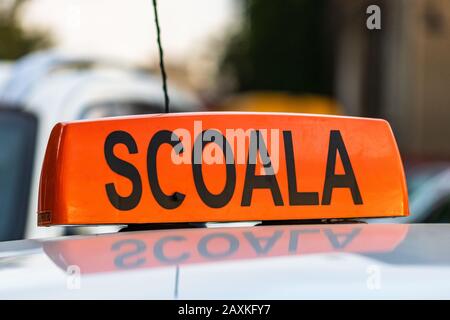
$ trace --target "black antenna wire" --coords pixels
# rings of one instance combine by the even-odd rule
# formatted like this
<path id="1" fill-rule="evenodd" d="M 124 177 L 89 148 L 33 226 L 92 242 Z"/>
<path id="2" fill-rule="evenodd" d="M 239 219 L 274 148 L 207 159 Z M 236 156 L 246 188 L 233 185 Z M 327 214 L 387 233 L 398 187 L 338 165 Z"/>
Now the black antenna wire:
<path id="1" fill-rule="evenodd" d="M 162 76 L 163 84 L 163 88 L 165 103 L 165 113 L 169 113 L 169 99 L 167 85 L 167 77 L 165 67 L 164 65 L 163 50 L 161 42 L 160 28 L 158 16 L 157 4 L 157 0 L 153 0 L 154 13 L 155 17 L 155 21 L 157 32 L 157 41 L 159 50 L 160 64 L 160 68 Z"/>

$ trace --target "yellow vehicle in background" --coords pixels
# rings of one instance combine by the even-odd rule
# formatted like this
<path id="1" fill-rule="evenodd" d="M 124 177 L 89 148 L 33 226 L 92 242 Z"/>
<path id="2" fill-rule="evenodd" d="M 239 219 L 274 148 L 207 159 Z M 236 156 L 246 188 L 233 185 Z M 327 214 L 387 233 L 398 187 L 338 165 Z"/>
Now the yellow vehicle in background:
<path id="1" fill-rule="evenodd" d="M 328 97 L 317 95 L 296 95 L 280 92 L 268 92 L 260 91 L 232 96 L 224 100 L 219 107 L 220 110 L 240 111 L 263 112 L 282 112 L 305 113 L 321 114 L 344 115 L 342 106 L 336 101 Z"/>

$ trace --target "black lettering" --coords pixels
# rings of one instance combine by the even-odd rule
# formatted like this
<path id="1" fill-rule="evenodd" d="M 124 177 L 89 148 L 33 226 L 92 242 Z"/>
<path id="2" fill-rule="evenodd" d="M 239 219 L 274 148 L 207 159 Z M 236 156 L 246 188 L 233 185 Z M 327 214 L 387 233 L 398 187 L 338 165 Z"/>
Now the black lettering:
<path id="1" fill-rule="evenodd" d="M 225 233 L 215 233 L 204 236 L 199 242 L 198 245 L 198 250 L 201 255 L 206 258 L 223 258 L 228 256 L 234 253 L 239 247 L 239 240 L 235 236 Z M 220 252 L 211 252 L 208 248 L 208 243 L 216 239 L 223 239 L 228 242 L 228 247 L 226 251 Z"/>
<path id="2" fill-rule="evenodd" d="M 358 228 L 353 228 L 351 232 L 347 233 L 336 233 L 331 229 L 325 229 L 324 231 L 326 235 L 335 249 L 343 249 L 360 233 L 361 229 L 360 227 Z M 338 239 L 343 237 L 343 240 Z"/>
<path id="3" fill-rule="evenodd" d="M 323 192 L 322 205 L 330 205 L 331 201 L 332 192 L 334 188 L 350 188 L 354 204 L 358 205 L 363 204 L 359 189 L 352 167 L 346 148 L 339 130 L 332 130 L 330 133 L 329 147 L 328 152 L 325 180 Z M 339 152 L 345 174 L 335 174 L 337 152 Z"/>
<path id="4" fill-rule="evenodd" d="M 154 256 L 160 261 L 166 263 L 175 263 L 173 264 L 179 263 L 189 258 L 189 253 L 185 252 L 175 257 L 167 257 L 164 252 L 164 247 L 166 243 L 173 241 L 179 242 L 182 241 L 186 241 L 186 238 L 182 236 L 169 236 L 162 238 L 155 243 L 154 248 Z"/>
<path id="5" fill-rule="evenodd" d="M 250 139 L 249 155 L 246 170 L 243 193 L 241 202 L 241 206 L 250 206 L 252 197 L 253 189 L 257 188 L 260 189 L 270 189 L 272 195 L 273 201 L 276 206 L 283 206 L 283 201 L 277 180 L 272 167 L 269 168 L 272 169 L 271 174 L 267 174 L 267 170 L 265 175 L 255 175 L 256 162 L 258 150 L 261 154 L 268 155 L 268 151 L 260 132 L 257 130 L 251 132 Z M 252 152 L 254 150 L 257 152 Z"/>
<path id="6" fill-rule="evenodd" d="M 125 239 L 127 240 L 122 240 L 114 243 L 111 249 L 114 251 L 118 251 L 124 246 L 132 246 L 133 250 L 128 251 L 119 255 L 114 259 L 114 263 L 117 268 L 124 269 L 136 268 L 144 264 L 146 260 L 143 256 L 133 261 L 126 262 L 126 259 L 136 256 L 146 251 L 146 245 L 143 241 L 139 240 L 131 239 Z"/>
<path id="7" fill-rule="evenodd" d="M 283 232 L 279 230 L 274 232 L 272 236 L 266 237 L 255 237 L 252 232 L 244 232 L 244 236 L 249 242 L 252 246 L 257 254 L 265 254 L 269 252 L 277 241 L 281 236 Z M 265 240 L 265 246 L 262 246 L 261 242 Z"/>
<path id="8" fill-rule="evenodd" d="M 300 230 L 292 230 L 290 233 L 289 248 L 289 252 L 292 253 L 296 253 L 298 249 L 298 245 L 299 237 L 301 234 L 308 234 L 317 233 L 320 231 L 317 229 L 302 229 Z"/>
<path id="9" fill-rule="evenodd" d="M 297 189 L 296 171 L 295 164 L 295 160 L 292 139 L 292 133 L 289 131 L 283 131 L 283 136 L 285 149 L 285 153 L 287 173 L 288 182 L 289 198 L 289 204 L 294 206 L 295 205 L 319 205 L 319 196 L 318 192 L 298 192 Z"/>
<path id="10" fill-rule="evenodd" d="M 166 209 L 174 209 L 181 205 L 184 200 L 185 196 L 183 193 L 175 192 L 171 195 L 168 195 L 163 192 L 160 186 L 158 178 L 157 167 L 156 160 L 159 147 L 163 144 L 168 144 L 174 147 L 181 142 L 171 131 L 161 130 L 156 133 L 152 138 L 150 142 L 148 147 L 147 158 L 147 163 L 148 177 L 151 190 L 154 197 L 157 202 L 161 206 Z M 178 150 L 178 153 L 184 152 L 182 148 Z"/>
<path id="11" fill-rule="evenodd" d="M 138 170 L 130 163 L 118 158 L 114 154 L 113 149 L 116 144 L 123 144 L 127 147 L 129 154 L 136 154 L 138 151 L 136 143 L 132 136 L 128 132 L 122 131 L 114 131 L 108 135 L 105 141 L 104 150 L 105 159 L 112 171 L 129 179 L 132 183 L 132 191 L 130 195 L 125 197 L 119 195 L 116 190 L 114 183 L 109 183 L 105 185 L 107 195 L 110 202 L 116 209 L 124 211 L 134 209 L 138 204 L 142 195 L 142 184 L 140 175 Z"/>
<path id="12" fill-rule="evenodd" d="M 208 130 L 209 133 L 213 133 L 216 137 L 220 136 L 223 143 L 222 145 L 216 141 L 214 136 L 211 137 L 211 141 L 204 141 L 203 136 L 206 131 L 203 131 L 201 135 L 198 136 L 194 144 L 194 149 L 192 153 L 192 165 L 194 181 L 199 196 L 206 205 L 212 208 L 220 208 L 225 206 L 231 199 L 234 193 L 236 181 L 236 171 L 234 163 L 234 159 L 232 156 L 232 150 L 230 145 L 224 136 L 219 132 L 215 130 Z M 212 142 L 216 143 L 220 147 L 223 152 L 226 165 L 226 180 L 224 188 L 219 194 L 213 194 L 207 189 L 202 172 L 202 160 L 201 153 L 196 156 L 196 150 L 203 150 L 206 145 Z M 233 161 L 227 160 L 228 159 L 233 159 Z"/>

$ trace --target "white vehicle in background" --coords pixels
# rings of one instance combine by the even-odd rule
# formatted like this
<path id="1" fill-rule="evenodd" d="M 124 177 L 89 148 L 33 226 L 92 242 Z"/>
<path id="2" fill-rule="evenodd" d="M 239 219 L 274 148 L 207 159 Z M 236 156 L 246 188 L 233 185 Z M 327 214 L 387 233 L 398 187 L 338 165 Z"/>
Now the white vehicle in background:
<path id="1" fill-rule="evenodd" d="M 11 66 L 12 64 L 8 62 L 4 62 L 0 61 L 0 90 L 2 90 L 2 88 L 5 82 L 8 80 L 12 66 Z"/>
<path id="2" fill-rule="evenodd" d="M 24 238 L 35 238 L 61 235 L 64 230 L 60 228 L 38 228 L 36 211 L 39 179 L 39 175 L 45 150 L 50 132 L 56 122 L 136 114 L 159 113 L 164 112 L 164 99 L 160 77 L 141 70 L 110 63 L 102 63 L 98 61 L 63 56 L 49 52 L 31 54 L 11 66 L 4 64 L 0 65 L 0 147 L 6 151 L 0 157 L 0 173 L 3 177 L 0 181 L 0 207 L 2 214 L 0 228 L 0 241 Z M 171 112 L 200 111 L 200 102 L 194 95 L 170 85 L 169 90 Z"/>

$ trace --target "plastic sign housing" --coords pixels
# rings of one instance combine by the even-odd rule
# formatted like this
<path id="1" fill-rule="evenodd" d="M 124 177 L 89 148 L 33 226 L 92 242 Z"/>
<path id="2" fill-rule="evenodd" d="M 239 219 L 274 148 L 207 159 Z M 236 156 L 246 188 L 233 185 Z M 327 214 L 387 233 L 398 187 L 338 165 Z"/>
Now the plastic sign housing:
<path id="1" fill-rule="evenodd" d="M 183 114 L 163 114 L 60 123 L 55 126 L 50 137 L 41 174 L 38 219 L 39 225 L 80 225 L 225 221 L 287 220 L 408 216 L 407 190 L 401 159 L 390 125 L 385 120 L 346 117 L 272 113 L 187 113 Z"/>

